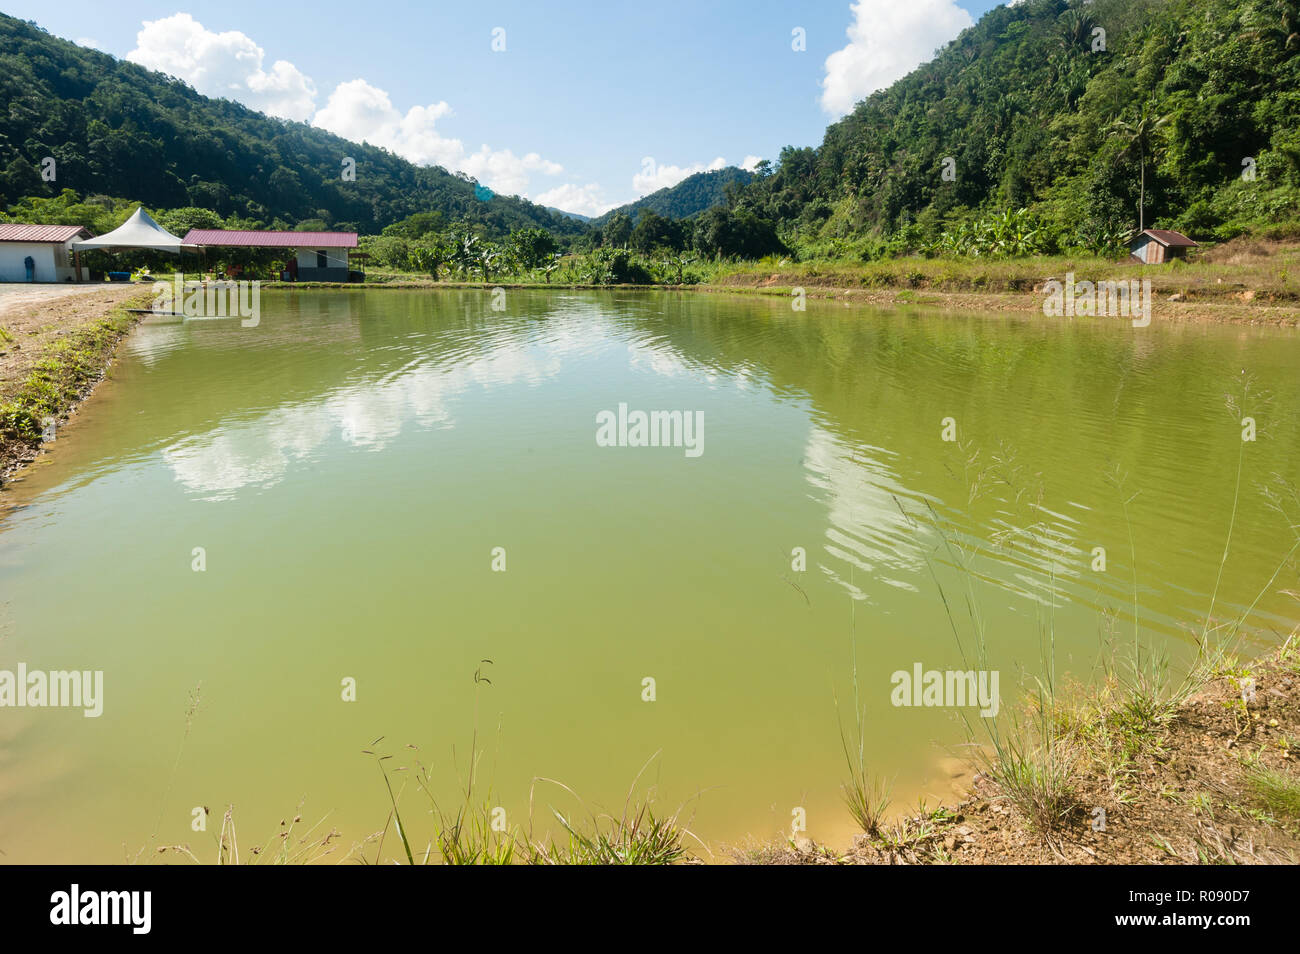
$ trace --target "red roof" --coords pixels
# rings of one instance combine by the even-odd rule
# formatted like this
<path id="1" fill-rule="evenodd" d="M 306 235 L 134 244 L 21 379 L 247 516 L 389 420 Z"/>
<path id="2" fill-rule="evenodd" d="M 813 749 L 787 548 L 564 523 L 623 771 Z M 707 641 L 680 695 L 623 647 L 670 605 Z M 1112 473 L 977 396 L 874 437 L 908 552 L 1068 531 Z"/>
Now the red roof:
<path id="1" fill-rule="evenodd" d="M 1197 243 L 1181 233 L 1173 230 L 1146 229 L 1142 234 L 1148 235 L 1161 244 L 1167 247 L 1199 247 Z"/>
<path id="2" fill-rule="evenodd" d="M 90 233 L 85 227 L 76 225 L 52 225 L 0 223 L 0 242 L 63 243 L 78 236 L 90 237 Z"/>
<path id="3" fill-rule="evenodd" d="M 187 244 L 234 247 L 315 248 L 355 248 L 358 243 L 357 232 L 319 232 L 297 231 L 191 229 L 182 240 Z"/>

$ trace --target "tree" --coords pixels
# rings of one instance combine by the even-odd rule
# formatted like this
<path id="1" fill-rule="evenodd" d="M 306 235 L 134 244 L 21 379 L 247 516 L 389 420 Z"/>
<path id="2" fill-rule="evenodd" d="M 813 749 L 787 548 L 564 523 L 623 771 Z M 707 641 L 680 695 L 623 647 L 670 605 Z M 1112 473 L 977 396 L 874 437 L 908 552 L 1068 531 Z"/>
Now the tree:
<path id="1" fill-rule="evenodd" d="M 615 212 L 605 224 L 602 229 L 603 235 L 603 244 L 613 248 L 625 248 L 633 230 L 633 222 L 627 213 L 620 210 Z"/>
<path id="2" fill-rule="evenodd" d="M 520 266 L 526 269 L 538 268 L 551 255 L 556 251 L 557 244 L 554 237 L 547 230 L 539 228 L 527 228 L 514 230 L 510 235 L 507 243 L 511 253 Z"/>
<path id="3" fill-rule="evenodd" d="M 441 212 L 435 211 L 421 211 L 410 215 L 400 221 L 388 226 L 383 229 L 382 234 L 391 235 L 412 239 L 418 239 L 430 234 L 440 232 L 445 224 L 445 218 Z"/>
<path id="4" fill-rule="evenodd" d="M 1153 152 L 1155 131 L 1166 125 L 1170 119 L 1170 115 L 1157 115 L 1151 103 L 1146 103 L 1132 120 L 1117 119 L 1111 125 L 1126 138 L 1127 143 L 1120 153 L 1120 158 L 1129 155 L 1136 151 L 1139 157 L 1140 175 L 1139 214 L 1139 232 L 1145 231 L 1145 165 L 1148 154 Z"/>
<path id="5" fill-rule="evenodd" d="M 634 249 L 643 253 L 647 253 L 659 247 L 680 248 L 682 243 L 681 227 L 675 222 L 647 209 L 642 211 L 636 224 L 631 233 L 628 244 Z"/>
<path id="6" fill-rule="evenodd" d="M 183 238 L 191 229 L 220 229 L 224 226 L 222 218 L 214 212 L 208 209 L 193 207 L 185 207 L 161 213 L 156 220 L 161 226 L 174 234 Z"/>
<path id="7" fill-rule="evenodd" d="M 20 157 L 15 156 L 0 174 L 0 196 L 12 201 L 16 201 L 23 196 L 30 195 L 45 191 L 44 185 L 35 165 Z"/>
<path id="8" fill-rule="evenodd" d="M 411 263 L 421 271 L 427 272 L 434 281 L 438 281 L 440 268 L 447 263 L 452 255 L 453 249 L 448 241 L 436 235 L 426 236 L 423 240 L 411 247 L 410 254 Z"/>
<path id="9" fill-rule="evenodd" d="M 737 256 L 748 258 L 760 258 L 766 255 L 783 253 L 786 249 L 777 234 L 774 222 L 747 210 L 733 212 L 721 206 L 708 210 L 700 216 L 695 227 L 694 238 L 696 249 L 715 258 Z"/>

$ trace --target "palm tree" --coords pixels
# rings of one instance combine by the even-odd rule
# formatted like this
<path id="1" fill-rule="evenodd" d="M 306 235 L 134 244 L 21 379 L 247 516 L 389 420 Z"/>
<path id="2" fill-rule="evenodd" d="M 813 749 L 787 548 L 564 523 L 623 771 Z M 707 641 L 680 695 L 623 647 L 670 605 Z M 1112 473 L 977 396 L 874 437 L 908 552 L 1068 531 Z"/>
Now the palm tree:
<path id="1" fill-rule="evenodd" d="M 1080 6 L 1069 9 L 1058 18 L 1059 34 L 1059 45 L 1068 52 L 1077 52 L 1084 48 L 1092 34 L 1095 25 L 1095 21 L 1086 9 Z"/>
<path id="2" fill-rule="evenodd" d="M 1153 152 L 1153 138 L 1155 131 L 1168 123 L 1171 118 L 1170 114 L 1157 115 L 1152 107 L 1152 103 L 1146 103 L 1132 121 L 1120 119 L 1114 120 L 1111 127 L 1122 133 L 1127 140 L 1127 144 L 1119 154 L 1121 158 L 1130 154 L 1135 148 L 1139 153 L 1140 171 L 1139 232 L 1145 231 L 1144 213 L 1145 209 L 1145 163 L 1148 152 Z"/>

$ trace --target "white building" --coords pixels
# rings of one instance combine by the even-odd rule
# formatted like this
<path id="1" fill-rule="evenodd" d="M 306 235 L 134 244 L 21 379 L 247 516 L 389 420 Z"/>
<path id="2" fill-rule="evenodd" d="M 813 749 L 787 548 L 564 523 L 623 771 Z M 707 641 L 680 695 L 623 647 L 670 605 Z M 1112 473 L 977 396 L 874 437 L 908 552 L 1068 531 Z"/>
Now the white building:
<path id="1" fill-rule="evenodd" d="M 79 258 L 71 249 L 72 243 L 91 236 L 83 226 L 0 223 L 0 282 L 67 282 L 88 280 L 88 269 L 83 267 L 78 270 Z"/>
<path id="2" fill-rule="evenodd" d="M 348 249 L 344 248 L 297 248 L 296 255 L 299 277 L 306 280 L 308 276 L 325 275 L 334 272 L 341 272 L 343 277 L 332 279 L 346 281 L 349 264 Z"/>

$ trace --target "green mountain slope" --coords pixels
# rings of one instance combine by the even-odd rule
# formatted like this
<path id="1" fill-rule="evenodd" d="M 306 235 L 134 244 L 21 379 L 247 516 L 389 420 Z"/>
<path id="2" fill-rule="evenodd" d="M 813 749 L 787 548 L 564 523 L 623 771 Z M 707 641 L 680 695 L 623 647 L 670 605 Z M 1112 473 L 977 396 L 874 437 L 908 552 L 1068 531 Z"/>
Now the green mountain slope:
<path id="1" fill-rule="evenodd" d="M 982 232 L 1027 235 L 1026 245 L 1048 251 L 1068 246 L 1111 247 L 1139 222 L 1140 195 L 1146 225 L 1176 228 L 1196 237 L 1224 239 L 1251 227 L 1300 218 L 1300 0 L 1029 0 L 1014 7 L 997 7 L 911 75 L 862 101 L 852 113 L 829 127 L 820 148 L 785 148 L 774 173 L 749 184 L 732 208 L 775 221 L 787 240 L 811 250 L 854 247 L 869 257 L 948 241 L 960 253 L 964 238 Z M 997 214 L 1023 208 L 1029 212 L 1013 224 Z"/>
<path id="2" fill-rule="evenodd" d="M 590 222 L 592 217 L 578 213 L 570 212 L 551 206 L 545 206 L 548 210 L 562 216 L 574 219 L 581 222 Z"/>
<path id="3" fill-rule="evenodd" d="M 0 161 L 0 207 L 12 204 L 23 195 L 57 195 L 62 189 L 134 199 L 154 208 L 196 206 L 270 225 L 320 219 L 333 226 L 375 232 L 416 212 L 439 211 L 447 220 L 466 219 L 499 234 L 514 228 L 541 226 L 561 236 L 585 232 L 583 223 L 516 197 L 477 198 L 475 181 L 437 167 L 419 167 L 383 149 L 352 143 L 310 125 L 271 118 L 233 102 L 203 97 L 182 82 L 52 36 L 35 25 L 0 14 Z M 39 170 L 44 157 L 55 158 L 56 181 L 43 182 Z M 342 180 L 343 159 L 356 159 L 356 181 Z"/>
<path id="4" fill-rule="evenodd" d="M 592 220 L 593 225 L 601 226 L 617 213 L 627 214 L 635 222 L 641 210 L 649 210 L 668 219 L 683 219 L 704 211 L 724 201 L 727 187 L 734 183 L 743 185 L 752 180 L 754 174 L 736 167 L 727 167 L 723 169 L 692 174 L 675 185 L 657 191 L 630 203 L 611 210 Z"/>

